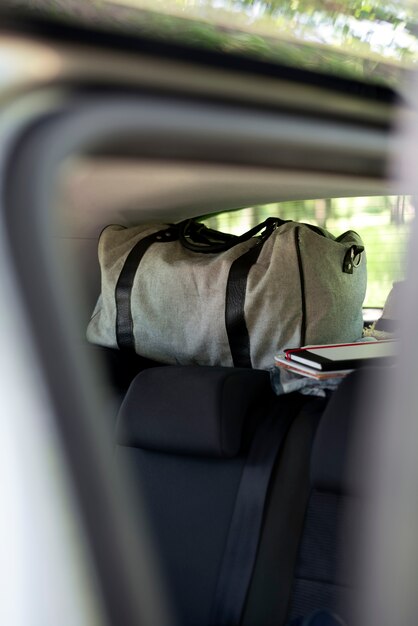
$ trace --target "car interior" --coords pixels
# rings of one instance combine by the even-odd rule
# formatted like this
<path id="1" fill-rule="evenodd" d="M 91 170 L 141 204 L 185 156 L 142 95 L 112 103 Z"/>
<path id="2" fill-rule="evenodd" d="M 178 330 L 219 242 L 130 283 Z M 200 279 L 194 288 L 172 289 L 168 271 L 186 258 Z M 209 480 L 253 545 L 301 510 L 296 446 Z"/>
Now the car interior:
<path id="1" fill-rule="evenodd" d="M 366 245 L 369 281 L 363 312 L 365 330 L 379 319 L 393 283 L 405 279 L 404 254 L 415 210 L 410 188 L 395 191 L 389 179 L 392 132 L 402 100 L 389 86 L 293 70 L 262 61 L 223 60 L 216 52 L 192 55 L 175 44 L 153 45 L 144 38 L 54 22 L 32 15 L 28 21 L 10 19 L 0 34 L 0 46 L 14 58 L 44 59 L 38 74 L 23 63 L 22 81 L 12 81 L 2 94 L 2 128 L 8 128 L 2 152 L 3 218 L 14 272 L 56 422 L 62 454 L 71 479 L 98 586 L 111 623 L 192 626 L 270 626 L 360 623 L 359 580 L 364 561 L 360 537 L 367 494 L 362 476 L 367 473 L 369 432 L 360 430 L 363 421 L 373 424 L 372 400 L 385 385 L 385 372 L 364 368 L 351 372 L 333 392 L 275 394 L 270 371 L 240 367 L 176 365 L 86 341 L 86 329 L 102 287 L 96 245 L 106 225 L 174 224 L 195 217 L 210 228 L 238 236 L 269 217 L 313 223 L 339 236 L 343 230 L 358 230 Z M 154 610 L 145 611 L 147 593 Z"/>

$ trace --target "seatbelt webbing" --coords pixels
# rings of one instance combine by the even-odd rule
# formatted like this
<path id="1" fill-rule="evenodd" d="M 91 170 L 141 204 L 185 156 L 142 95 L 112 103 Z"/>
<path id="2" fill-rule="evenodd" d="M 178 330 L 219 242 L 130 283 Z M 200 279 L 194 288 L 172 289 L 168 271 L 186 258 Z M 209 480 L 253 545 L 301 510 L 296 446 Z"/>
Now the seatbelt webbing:
<path id="1" fill-rule="evenodd" d="M 271 414 L 261 425 L 254 436 L 243 472 L 237 495 L 212 608 L 210 622 L 212 626 L 235 626 L 239 624 L 252 574 L 256 557 L 268 488 L 275 461 L 295 413 L 288 410 L 279 415 Z"/>
<path id="2" fill-rule="evenodd" d="M 288 613 L 300 543 L 302 537 L 305 517 L 311 490 L 310 479 L 310 469 L 311 449 L 318 423 L 328 401 L 324 398 L 310 398 L 301 408 L 293 421 L 280 457 L 280 463 L 273 473 L 269 488 L 268 507 L 265 513 L 255 564 L 240 623 L 241 626 L 251 626 L 256 623 L 260 626 L 274 625 L 281 626 L 287 622 Z"/>

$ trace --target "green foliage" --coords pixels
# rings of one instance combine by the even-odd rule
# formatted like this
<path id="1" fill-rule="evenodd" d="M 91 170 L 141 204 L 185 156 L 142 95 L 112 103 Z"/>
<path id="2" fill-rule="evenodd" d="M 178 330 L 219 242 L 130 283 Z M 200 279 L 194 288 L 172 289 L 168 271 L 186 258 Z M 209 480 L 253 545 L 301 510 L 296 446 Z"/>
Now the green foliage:
<path id="1" fill-rule="evenodd" d="M 401 226 L 387 226 L 384 230 L 371 226 L 365 226 L 359 229 L 367 251 L 368 287 L 366 296 L 365 305 L 373 307 L 383 306 L 394 282 L 405 278 L 405 251 L 409 234 L 409 227 L 405 224 Z"/>
<path id="2" fill-rule="evenodd" d="M 403 31 L 415 40 L 417 19 L 414 3 L 388 2 L 372 3 L 367 0 L 304 0 L 292 0 L 288 2 L 280 0 L 259 0 L 257 4 L 258 14 L 274 19 L 285 17 L 290 30 L 303 26 L 304 30 L 318 33 L 325 27 L 329 27 L 339 34 L 341 46 L 354 45 L 359 51 L 359 44 L 365 43 L 367 48 L 371 51 L 370 36 L 364 34 L 364 30 L 357 27 L 361 23 L 369 23 L 371 31 L 374 24 L 384 25 L 393 27 L 393 38 L 389 44 L 385 43 L 385 55 L 390 54 L 393 58 L 402 59 L 406 57 L 412 57 L 416 50 L 412 38 L 409 45 L 402 44 L 396 35 L 398 27 L 402 27 Z M 224 0 L 231 10 L 238 7 L 245 11 L 255 6 L 254 0 Z M 205 5 L 211 5 L 211 0 L 204 0 Z"/>
<path id="3" fill-rule="evenodd" d="M 1 0 L 30 9 L 45 12 L 54 17 L 71 21 L 85 22 L 149 36 L 158 39 L 179 41 L 185 44 L 264 59 L 282 64 L 377 82 L 397 84 L 401 64 L 412 64 L 418 56 L 418 27 L 413 4 L 402 4 L 396 1 L 373 3 L 368 0 Z"/>

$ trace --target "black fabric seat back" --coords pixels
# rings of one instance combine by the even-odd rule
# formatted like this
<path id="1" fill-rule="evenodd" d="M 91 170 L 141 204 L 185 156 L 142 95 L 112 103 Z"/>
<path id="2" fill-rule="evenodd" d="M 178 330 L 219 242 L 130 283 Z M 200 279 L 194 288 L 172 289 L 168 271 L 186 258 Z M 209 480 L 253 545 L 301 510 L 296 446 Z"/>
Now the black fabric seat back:
<path id="1" fill-rule="evenodd" d="M 307 399 L 297 394 L 278 398 L 272 393 L 268 372 L 232 368 L 190 367 L 171 366 L 142 371 L 134 380 L 120 410 L 117 431 L 117 460 L 126 464 L 140 486 L 149 508 L 150 519 L 172 603 L 177 609 L 178 625 L 210 625 L 211 612 L 238 490 L 251 441 L 259 426 L 274 409 L 279 417 L 290 412 L 297 413 Z"/>
<path id="2" fill-rule="evenodd" d="M 374 370 L 361 369 L 354 372 L 343 381 L 331 399 L 321 419 L 314 442 L 311 461 L 311 492 L 301 541 L 288 617 L 289 621 L 310 614 L 317 609 L 325 609 L 340 615 L 348 624 L 352 623 L 355 604 L 355 554 L 359 524 L 362 518 L 364 499 L 362 491 L 361 471 L 362 463 L 354 463 L 353 459 L 361 456 L 358 446 L 357 430 L 360 419 L 366 418 L 364 411 L 364 398 L 373 394 L 379 384 L 381 373 Z"/>
<path id="3" fill-rule="evenodd" d="M 151 523 L 172 598 L 172 604 L 178 609 L 178 623 L 182 626 L 194 624 L 209 624 L 211 607 L 236 496 L 245 460 L 245 450 L 253 432 L 272 399 L 268 373 L 222 368 L 163 367 L 142 372 L 134 380 L 122 405 L 117 428 L 118 459 L 128 464 L 130 473 L 140 484 L 148 504 Z"/>

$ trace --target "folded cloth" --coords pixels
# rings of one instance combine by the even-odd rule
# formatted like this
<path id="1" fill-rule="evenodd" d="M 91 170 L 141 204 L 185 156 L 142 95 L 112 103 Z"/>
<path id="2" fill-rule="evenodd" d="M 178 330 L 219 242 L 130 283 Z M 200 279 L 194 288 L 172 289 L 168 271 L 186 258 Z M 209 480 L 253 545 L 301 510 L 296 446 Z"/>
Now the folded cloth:
<path id="1" fill-rule="evenodd" d="M 297 391 L 305 395 L 324 397 L 328 395 L 327 393 L 335 390 L 344 378 L 332 378 L 319 380 L 303 376 L 286 369 L 277 367 L 270 368 L 270 376 L 272 387 L 277 396 Z"/>

